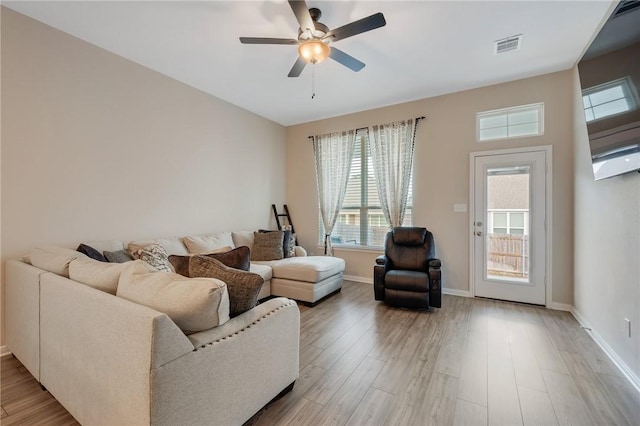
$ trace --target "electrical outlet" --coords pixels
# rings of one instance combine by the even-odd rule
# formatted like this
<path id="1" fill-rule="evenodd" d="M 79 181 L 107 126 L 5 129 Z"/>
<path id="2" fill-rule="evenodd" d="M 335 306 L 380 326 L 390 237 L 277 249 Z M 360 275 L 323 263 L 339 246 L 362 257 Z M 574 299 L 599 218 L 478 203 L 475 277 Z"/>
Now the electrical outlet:
<path id="1" fill-rule="evenodd" d="M 625 318 L 624 319 L 626 327 L 627 335 L 630 339 L 632 337 L 631 334 L 631 322 L 629 319 Z"/>

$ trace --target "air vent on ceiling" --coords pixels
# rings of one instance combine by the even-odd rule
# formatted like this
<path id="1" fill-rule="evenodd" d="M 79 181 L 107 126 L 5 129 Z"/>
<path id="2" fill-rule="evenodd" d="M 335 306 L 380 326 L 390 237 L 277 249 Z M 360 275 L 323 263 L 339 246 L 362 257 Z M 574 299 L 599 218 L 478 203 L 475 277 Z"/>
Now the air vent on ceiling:
<path id="1" fill-rule="evenodd" d="M 632 10 L 637 9 L 640 5 L 640 1 L 636 0 L 624 0 L 619 3 L 619 4 L 613 16 L 617 17 Z"/>
<path id="2" fill-rule="evenodd" d="M 509 37 L 499 40 L 495 41 L 495 53 L 497 54 L 504 53 L 510 51 L 517 50 L 521 47 L 522 34 Z"/>

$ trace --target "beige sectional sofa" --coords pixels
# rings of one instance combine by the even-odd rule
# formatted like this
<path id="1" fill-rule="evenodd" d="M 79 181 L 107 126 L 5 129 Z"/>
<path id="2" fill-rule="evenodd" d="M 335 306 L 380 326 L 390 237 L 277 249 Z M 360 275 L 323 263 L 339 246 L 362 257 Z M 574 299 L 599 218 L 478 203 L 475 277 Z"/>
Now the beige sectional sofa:
<path id="1" fill-rule="evenodd" d="M 261 274 L 266 281 L 259 298 L 273 297 L 215 327 L 186 335 L 167 314 L 70 279 L 68 266 L 72 259 L 58 258 L 34 266 L 24 261 L 12 260 L 6 262 L 5 313 L 7 346 L 41 384 L 82 424 L 227 425 L 242 424 L 281 392 L 291 389 L 299 371 L 299 311 L 295 302 L 282 295 L 313 303 L 341 288 L 344 263 L 341 259 L 307 256 L 301 248 L 296 248 L 297 257 L 265 262 L 252 262 L 251 271 Z M 252 245 L 252 232 L 228 232 L 195 237 L 195 241 L 226 246 Z M 162 245 L 169 254 L 190 254 L 183 238 L 153 240 Z M 116 251 L 126 248 L 121 241 L 102 241 L 88 244 L 100 251 Z"/>
<path id="2" fill-rule="evenodd" d="M 6 326 L 7 346 L 32 374 L 81 424 L 94 425 L 240 425 L 297 380 L 299 367 L 299 311 L 295 302 L 285 298 L 273 298 L 217 327 L 186 336 L 166 314 L 19 261 L 6 261 Z"/>
<path id="3" fill-rule="evenodd" d="M 271 261 L 251 261 L 250 271 L 261 275 L 265 281 L 259 295 L 259 300 L 271 296 L 281 296 L 304 302 L 312 305 L 332 294 L 340 291 L 342 287 L 345 264 L 344 260 L 339 258 L 323 256 L 307 256 L 306 250 L 299 246 L 295 250 L 297 256 Z M 237 232 L 220 232 L 196 236 L 189 236 L 140 241 L 136 241 L 128 244 L 138 244 L 157 243 L 163 246 L 169 255 L 183 255 L 194 254 L 198 248 L 203 251 L 229 247 L 233 248 L 247 245 L 252 250 L 254 243 L 254 231 L 239 231 Z M 86 243 L 101 252 L 106 251 L 116 251 L 128 248 L 126 243 L 119 241 L 106 241 L 90 242 Z"/>

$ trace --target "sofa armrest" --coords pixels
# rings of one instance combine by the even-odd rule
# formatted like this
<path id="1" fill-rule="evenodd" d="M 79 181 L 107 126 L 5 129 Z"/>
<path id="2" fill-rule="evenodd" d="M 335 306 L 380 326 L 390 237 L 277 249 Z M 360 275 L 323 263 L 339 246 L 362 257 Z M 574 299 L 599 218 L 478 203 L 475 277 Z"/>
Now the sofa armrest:
<path id="1" fill-rule="evenodd" d="M 442 264 L 440 259 L 435 258 L 429 260 L 429 266 L 428 270 L 429 280 L 429 306 L 440 308 L 441 306 L 442 289 L 441 286 L 441 264 Z"/>
<path id="2" fill-rule="evenodd" d="M 40 276 L 48 272 L 23 262 L 9 259 L 5 264 L 5 295 L 4 312 L 6 344 L 11 351 L 37 380 L 40 381 Z"/>
<path id="3" fill-rule="evenodd" d="M 210 424 L 221 425 L 241 425 L 297 379 L 299 374 L 299 354 L 300 314 L 296 302 L 285 298 L 274 298 L 229 321 L 246 325 L 230 334 L 222 333 L 224 325 L 216 329 L 215 340 L 200 345 L 192 352 L 152 371 L 152 389 L 151 424 L 182 425 Z M 187 407 L 199 407 L 194 410 Z"/>
<path id="4" fill-rule="evenodd" d="M 298 257 L 306 257 L 307 255 L 307 253 L 305 249 L 301 246 L 295 246 L 295 256 Z"/>
<path id="5" fill-rule="evenodd" d="M 220 326 L 189 335 L 188 338 L 196 349 L 201 348 L 209 344 L 231 336 L 249 327 L 255 322 L 277 310 L 290 305 L 295 305 L 295 301 L 282 297 L 277 297 L 266 301 L 247 311 L 231 319 Z"/>
<path id="6" fill-rule="evenodd" d="M 42 274 L 40 281 L 40 381 L 65 407 L 81 424 L 150 424 L 149 406 L 150 402 L 151 371 L 192 352 L 194 348 L 190 341 L 167 315 L 154 310 L 51 273 Z"/>
<path id="7" fill-rule="evenodd" d="M 375 259 L 376 263 L 374 266 L 374 299 L 381 301 L 385 299 L 384 276 L 386 272 L 387 258 L 385 255 L 380 255 Z"/>

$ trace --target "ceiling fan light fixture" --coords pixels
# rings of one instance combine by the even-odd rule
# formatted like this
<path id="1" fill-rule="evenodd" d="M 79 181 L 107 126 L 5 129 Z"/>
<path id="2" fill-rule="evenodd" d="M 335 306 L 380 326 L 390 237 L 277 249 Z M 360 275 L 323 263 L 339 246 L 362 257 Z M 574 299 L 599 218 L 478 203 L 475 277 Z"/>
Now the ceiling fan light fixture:
<path id="1" fill-rule="evenodd" d="M 330 53 L 330 47 L 324 42 L 320 40 L 314 39 L 303 42 L 299 45 L 298 50 L 300 57 L 304 59 L 308 63 L 317 64 L 322 62 L 328 58 Z"/>

